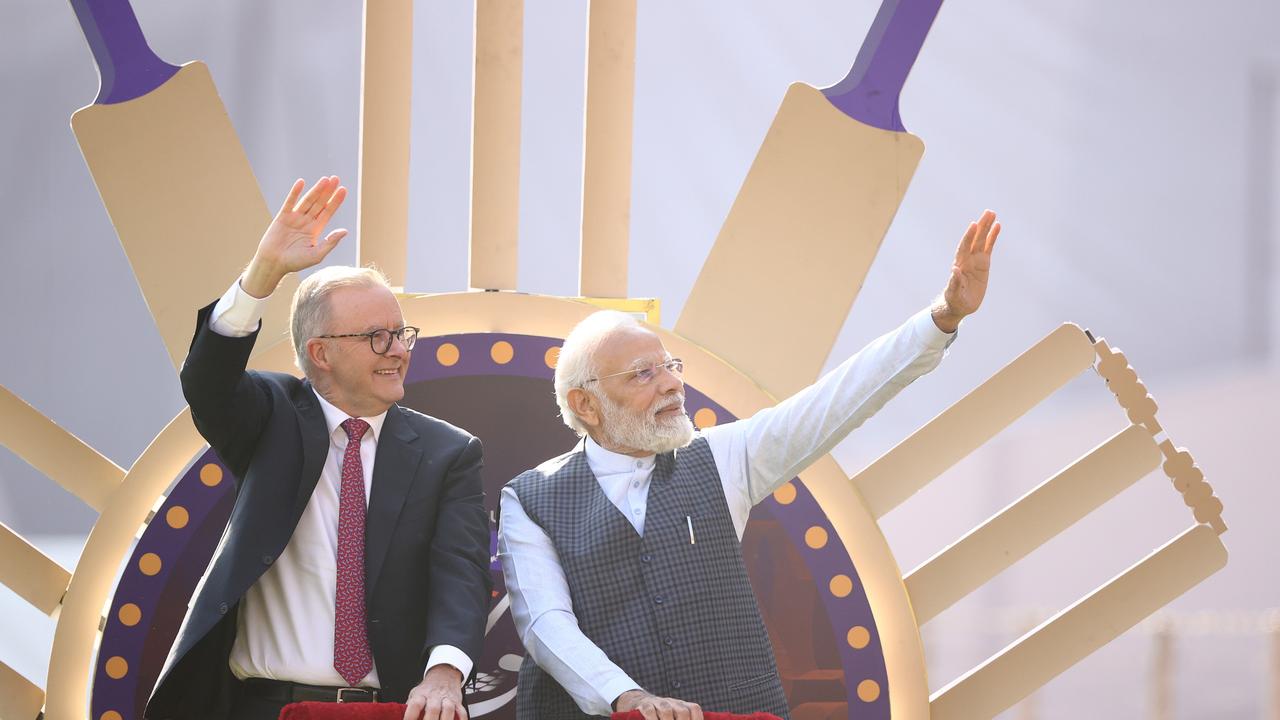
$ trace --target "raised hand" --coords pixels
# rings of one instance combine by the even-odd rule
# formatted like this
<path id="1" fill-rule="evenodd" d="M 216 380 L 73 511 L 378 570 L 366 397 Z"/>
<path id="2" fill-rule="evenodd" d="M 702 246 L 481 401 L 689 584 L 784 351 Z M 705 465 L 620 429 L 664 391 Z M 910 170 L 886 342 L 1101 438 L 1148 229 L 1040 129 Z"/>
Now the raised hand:
<path id="1" fill-rule="evenodd" d="M 339 184 L 338 176 L 321 177 L 304 195 L 305 182 L 301 179 L 296 180 L 282 206 L 264 234 L 253 259 L 241 278 L 241 287 L 251 295 L 263 298 L 272 292 L 284 276 L 319 264 L 348 232 L 344 229 L 333 230 L 321 240 L 320 235 L 330 219 L 346 198 L 347 189 Z"/>
<path id="2" fill-rule="evenodd" d="M 971 222 L 957 249 L 950 276 L 940 302 L 933 309 L 933 318 L 938 327 L 946 332 L 955 332 L 961 319 L 977 310 L 984 299 L 988 284 L 992 252 L 1001 229 L 995 212 L 987 209 L 977 221 Z"/>

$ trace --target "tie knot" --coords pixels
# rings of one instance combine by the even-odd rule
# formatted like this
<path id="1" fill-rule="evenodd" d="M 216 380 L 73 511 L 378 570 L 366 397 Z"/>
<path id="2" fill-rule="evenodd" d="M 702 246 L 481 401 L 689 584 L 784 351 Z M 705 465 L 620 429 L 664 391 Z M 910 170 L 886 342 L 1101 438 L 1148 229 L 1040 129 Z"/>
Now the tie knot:
<path id="1" fill-rule="evenodd" d="M 350 442 L 359 442 L 365 433 L 370 427 L 369 423 L 357 418 L 349 418 L 340 424 L 346 432 Z"/>

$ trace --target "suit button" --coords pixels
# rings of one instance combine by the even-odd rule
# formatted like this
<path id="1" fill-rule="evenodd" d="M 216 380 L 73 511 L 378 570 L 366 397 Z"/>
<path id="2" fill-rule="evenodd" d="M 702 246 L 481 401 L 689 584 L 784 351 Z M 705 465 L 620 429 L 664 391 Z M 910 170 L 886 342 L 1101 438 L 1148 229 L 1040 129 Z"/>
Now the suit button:
<path id="1" fill-rule="evenodd" d="M 267 554 L 262 556 L 261 560 L 264 565 L 271 565 L 275 558 L 271 555 Z"/>
<path id="2" fill-rule="evenodd" d="M 654 597 L 654 602 L 659 605 L 663 604 L 665 599 L 662 595 L 658 595 Z"/>
<path id="3" fill-rule="evenodd" d="M 680 689 L 682 686 L 682 682 L 678 680 L 675 680 L 672 684 L 675 689 Z"/>
<path id="4" fill-rule="evenodd" d="M 228 612 L 228 607 L 227 603 L 223 602 L 218 607 L 219 614 L 224 615 Z"/>
<path id="5" fill-rule="evenodd" d="M 673 639 L 669 636 L 663 639 L 663 641 L 666 646 L 670 647 L 674 645 L 674 643 Z"/>
<path id="6" fill-rule="evenodd" d="M 652 555 L 645 552 L 641 557 L 642 562 L 647 563 L 652 562 Z"/>

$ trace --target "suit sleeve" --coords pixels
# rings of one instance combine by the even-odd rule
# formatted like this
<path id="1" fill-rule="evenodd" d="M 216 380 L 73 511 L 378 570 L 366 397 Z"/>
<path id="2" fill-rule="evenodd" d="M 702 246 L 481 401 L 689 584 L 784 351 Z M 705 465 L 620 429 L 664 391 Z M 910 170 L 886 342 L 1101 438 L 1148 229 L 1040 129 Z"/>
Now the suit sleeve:
<path id="1" fill-rule="evenodd" d="M 441 645 L 450 645 L 460 649 L 474 662 L 479 659 L 488 612 L 492 582 L 490 570 L 490 531 L 481 478 L 482 450 L 479 439 L 470 438 L 466 446 L 453 462 L 446 473 L 437 512 L 437 520 L 429 557 L 429 585 L 427 603 L 428 631 L 422 657 L 426 661 L 432 648 Z"/>
<path id="2" fill-rule="evenodd" d="M 243 475 L 269 416 L 271 407 L 267 390 L 246 368 L 256 337 L 256 332 L 243 337 L 231 337 L 219 334 L 209 326 L 214 303 L 199 310 L 197 328 L 187 357 L 180 372 L 182 391 L 191 409 L 194 425 L 238 478 Z"/>

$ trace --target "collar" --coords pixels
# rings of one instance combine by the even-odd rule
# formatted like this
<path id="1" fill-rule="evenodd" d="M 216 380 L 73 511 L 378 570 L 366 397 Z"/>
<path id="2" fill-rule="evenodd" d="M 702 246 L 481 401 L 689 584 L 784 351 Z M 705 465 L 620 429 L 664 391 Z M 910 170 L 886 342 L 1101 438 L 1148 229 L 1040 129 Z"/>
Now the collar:
<path id="1" fill-rule="evenodd" d="M 324 417 L 328 434 L 331 438 L 335 431 L 341 430 L 341 424 L 351 416 L 335 406 L 318 393 L 313 386 L 312 390 L 319 401 Z M 373 439 L 376 444 L 387 414 L 387 410 L 375 416 L 360 418 L 369 424 Z M 347 434 L 342 431 L 343 437 Z"/>
<path id="2" fill-rule="evenodd" d="M 651 455 L 641 458 L 618 453 L 605 449 L 588 435 L 585 439 L 585 451 L 590 468 L 596 475 L 632 472 L 638 468 L 645 469 L 651 468 L 655 462 L 655 456 Z"/>

